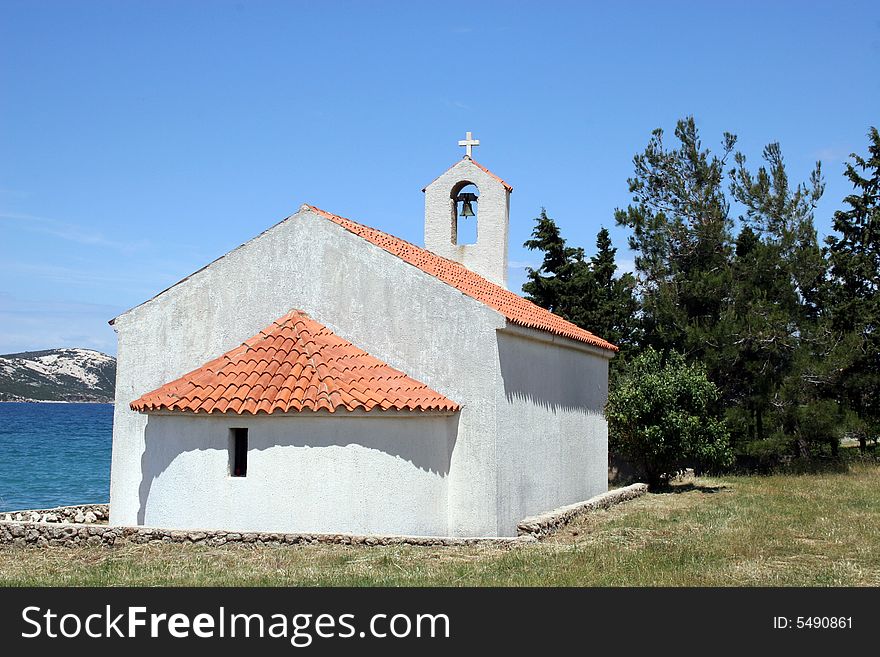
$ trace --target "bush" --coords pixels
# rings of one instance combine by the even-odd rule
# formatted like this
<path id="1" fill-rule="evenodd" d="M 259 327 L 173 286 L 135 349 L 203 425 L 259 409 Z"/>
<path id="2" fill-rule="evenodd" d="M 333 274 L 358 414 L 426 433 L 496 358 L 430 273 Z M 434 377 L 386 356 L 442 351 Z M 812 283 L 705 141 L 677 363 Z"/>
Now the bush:
<path id="1" fill-rule="evenodd" d="M 650 348 L 631 360 L 609 397 L 606 413 L 609 424 L 609 448 L 644 470 L 649 486 L 655 487 L 683 466 L 696 463 L 708 467 L 723 467 L 732 462 L 729 433 L 716 408 L 719 392 L 716 386 L 707 379 L 704 369 L 698 365 L 688 365 L 679 353 L 672 351 L 665 356 Z"/>
<path id="2" fill-rule="evenodd" d="M 780 432 L 774 432 L 770 437 L 760 440 L 753 440 L 738 446 L 736 452 L 737 468 L 743 471 L 764 473 L 771 472 L 791 462 L 796 455 L 796 445 L 790 437 Z"/>
<path id="3" fill-rule="evenodd" d="M 785 386 L 780 397 L 781 402 L 776 409 L 771 420 L 780 443 L 785 436 L 790 444 L 788 451 L 801 460 L 808 460 L 838 458 L 840 441 L 848 431 L 858 425 L 858 417 L 835 400 L 810 398 L 800 394 L 790 395 L 790 386 Z"/>
<path id="4" fill-rule="evenodd" d="M 851 420 L 850 415 L 835 400 L 814 400 L 797 408 L 795 412 L 796 421 L 795 428 L 795 436 L 801 455 L 810 458 L 834 458 L 838 456 L 840 442 Z"/>

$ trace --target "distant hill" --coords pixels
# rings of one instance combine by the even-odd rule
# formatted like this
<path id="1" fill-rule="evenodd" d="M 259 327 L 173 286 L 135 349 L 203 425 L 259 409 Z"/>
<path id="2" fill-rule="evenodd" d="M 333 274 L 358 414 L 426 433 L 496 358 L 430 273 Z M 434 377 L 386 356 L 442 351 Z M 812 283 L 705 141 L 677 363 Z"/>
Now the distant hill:
<path id="1" fill-rule="evenodd" d="M 49 350 L 0 355 L 0 401 L 57 401 L 80 402 L 112 402 L 114 397 L 116 372 L 116 358 L 93 350 L 74 348 L 62 348 Z"/>

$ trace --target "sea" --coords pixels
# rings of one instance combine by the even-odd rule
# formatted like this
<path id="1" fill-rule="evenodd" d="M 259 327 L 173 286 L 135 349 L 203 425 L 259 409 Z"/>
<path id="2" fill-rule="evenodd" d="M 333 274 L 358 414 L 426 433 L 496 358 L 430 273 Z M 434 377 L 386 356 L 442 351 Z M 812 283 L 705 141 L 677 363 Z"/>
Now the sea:
<path id="1" fill-rule="evenodd" d="M 113 404 L 73 403 L 10 403 L 0 403 L 0 511 L 47 508 L 66 505 L 109 502 L 109 492 Z"/>

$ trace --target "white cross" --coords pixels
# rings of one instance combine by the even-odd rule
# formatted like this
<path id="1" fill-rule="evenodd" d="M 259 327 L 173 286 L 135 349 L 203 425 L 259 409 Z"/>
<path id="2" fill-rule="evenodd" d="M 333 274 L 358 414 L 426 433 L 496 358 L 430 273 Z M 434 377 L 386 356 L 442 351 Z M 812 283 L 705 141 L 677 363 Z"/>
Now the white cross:
<path id="1" fill-rule="evenodd" d="M 458 145 L 466 148 L 466 157 L 471 160 L 472 152 L 472 147 L 480 145 L 480 141 L 472 138 L 472 132 L 468 131 L 465 139 L 458 142 Z"/>

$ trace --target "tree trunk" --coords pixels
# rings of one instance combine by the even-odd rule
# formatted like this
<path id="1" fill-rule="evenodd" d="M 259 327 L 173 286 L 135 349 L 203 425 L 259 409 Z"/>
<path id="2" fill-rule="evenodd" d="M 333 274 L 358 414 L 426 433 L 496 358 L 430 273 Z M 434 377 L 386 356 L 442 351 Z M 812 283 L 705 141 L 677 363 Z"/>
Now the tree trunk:
<path id="1" fill-rule="evenodd" d="M 800 458 L 805 459 L 809 458 L 810 454 L 809 447 L 807 441 L 802 437 L 798 435 L 797 440 L 798 451 Z"/>

